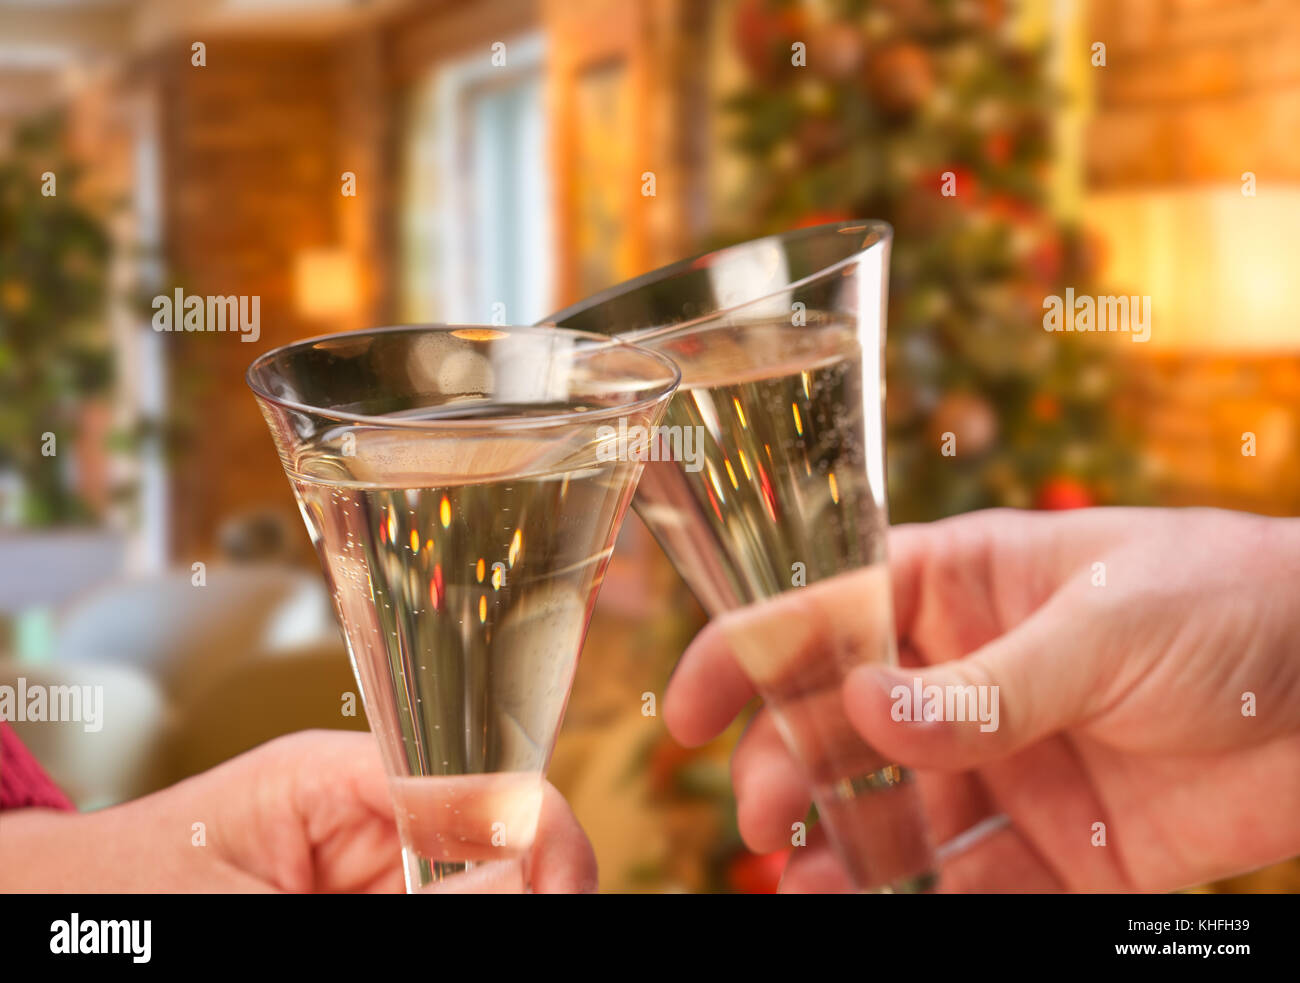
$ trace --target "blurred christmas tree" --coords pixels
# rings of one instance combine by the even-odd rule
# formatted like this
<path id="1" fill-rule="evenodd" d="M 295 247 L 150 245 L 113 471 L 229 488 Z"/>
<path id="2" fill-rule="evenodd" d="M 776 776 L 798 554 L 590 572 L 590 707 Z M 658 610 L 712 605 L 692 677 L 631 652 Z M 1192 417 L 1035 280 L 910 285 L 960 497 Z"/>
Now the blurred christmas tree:
<path id="1" fill-rule="evenodd" d="M 727 102 L 737 147 L 753 169 L 743 213 L 755 224 L 727 231 L 736 239 L 847 218 L 882 218 L 894 226 L 887 363 L 891 506 L 894 521 L 924 520 L 988 506 L 1063 508 L 1134 498 L 1130 446 L 1111 412 L 1111 395 L 1120 378 L 1112 335 L 1049 334 L 1042 327 L 1044 297 L 1063 294 L 1067 285 L 1085 294 L 1096 264 L 1096 245 L 1049 214 L 1046 201 L 1051 149 L 1051 118 L 1061 105 L 1047 78 L 1046 51 L 1027 47 L 1010 36 L 1013 13 L 1001 0 L 738 0 L 733 25 L 736 46 L 747 69 L 749 85 Z M 942 454 L 945 434 L 954 434 L 955 457 Z"/>
<path id="2" fill-rule="evenodd" d="M 1098 245 L 1051 213 L 1048 203 L 1053 117 L 1063 105 L 1049 82 L 1047 52 L 1012 38 L 1015 10 L 999 0 L 735 0 L 730 28 L 748 80 L 724 105 L 735 145 L 750 168 L 738 209 L 745 224 L 723 230 L 726 243 L 844 219 L 880 218 L 894 225 L 886 373 L 891 519 L 921 521 L 991 506 L 1070 508 L 1115 501 L 1138 502 L 1133 442 L 1113 410 L 1113 396 L 1123 377 L 1114 336 L 1044 332 L 1044 299 L 1073 286 L 1077 294 L 1093 293 Z M 704 789 L 693 777 L 723 768 L 706 750 L 674 757 L 666 797 L 712 797 L 719 810 L 719 843 L 705 864 L 704 890 L 774 891 L 789 851 L 756 858 L 740 842 L 725 776 Z M 954 435 L 955 456 L 942 453 L 947 434 Z"/>
<path id="3" fill-rule="evenodd" d="M 18 127 L 0 167 L 0 475 L 16 475 L 21 499 L 15 518 L 27 525 L 37 526 L 84 521 L 92 516 L 91 506 L 80 497 L 68 465 L 81 425 L 80 411 L 87 401 L 106 392 L 113 376 L 103 311 L 109 239 L 100 220 L 79 202 L 77 190 L 81 172 L 59 145 L 62 121 L 52 116 Z"/>

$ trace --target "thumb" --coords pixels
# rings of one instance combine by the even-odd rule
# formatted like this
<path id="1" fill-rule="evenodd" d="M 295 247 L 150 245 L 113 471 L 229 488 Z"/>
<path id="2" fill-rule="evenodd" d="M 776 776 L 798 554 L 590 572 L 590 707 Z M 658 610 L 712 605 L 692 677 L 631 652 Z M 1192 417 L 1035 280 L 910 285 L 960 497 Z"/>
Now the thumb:
<path id="1" fill-rule="evenodd" d="M 1059 626 L 1066 623 L 1048 604 L 1012 631 L 963 658 L 912 670 L 873 664 L 856 668 L 846 679 L 843 695 L 847 717 L 866 742 L 886 756 L 911 767 L 950 770 L 967 769 L 1009 755 L 1045 737 L 1078 724 L 1091 713 L 1100 690 L 1101 668 L 1096 648 L 1065 639 Z"/>

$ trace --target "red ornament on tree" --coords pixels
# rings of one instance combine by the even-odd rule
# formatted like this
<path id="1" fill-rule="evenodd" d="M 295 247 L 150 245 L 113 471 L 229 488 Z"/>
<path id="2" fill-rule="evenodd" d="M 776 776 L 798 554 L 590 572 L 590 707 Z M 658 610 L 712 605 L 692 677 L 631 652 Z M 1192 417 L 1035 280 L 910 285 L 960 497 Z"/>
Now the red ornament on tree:
<path id="1" fill-rule="evenodd" d="M 866 83 L 875 103 L 887 114 L 902 115 L 914 111 L 932 97 L 935 87 L 935 77 L 930 57 L 924 48 L 913 42 L 894 42 L 869 53 L 867 58 Z"/>
<path id="2" fill-rule="evenodd" d="M 808 68 L 816 75 L 835 81 L 844 81 L 854 77 L 860 72 L 865 53 L 865 42 L 859 27 L 847 22 L 837 21 L 815 31 L 809 52 Z"/>
<path id="3" fill-rule="evenodd" d="M 1035 419 L 1047 422 L 1053 422 L 1059 419 L 1061 415 L 1061 405 L 1057 397 L 1049 393 L 1040 393 L 1035 395 L 1030 404 L 1031 412 Z"/>
<path id="4" fill-rule="evenodd" d="M 1091 492 L 1085 485 L 1076 479 L 1065 476 L 1058 476 L 1047 479 L 1040 487 L 1036 497 L 1036 507 L 1045 510 L 1061 510 L 1091 507 L 1094 503 Z"/>
<path id="5" fill-rule="evenodd" d="M 790 854 L 790 850 L 782 850 L 773 853 L 758 855 L 743 851 L 736 856 L 730 863 L 727 870 L 727 880 L 738 893 L 749 894 L 776 894 Z"/>
<path id="6" fill-rule="evenodd" d="M 849 221 L 853 217 L 846 213 L 830 211 L 815 211 L 807 214 L 795 224 L 794 228 L 807 228 Z"/>
<path id="7" fill-rule="evenodd" d="M 775 2 L 771 0 L 742 0 L 737 8 L 733 24 L 736 47 L 750 73 L 756 78 L 771 82 L 777 75 L 779 67 L 791 67 L 792 46 L 795 41 L 806 41 L 806 16 L 800 6 Z"/>
<path id="8" fill-rule="evenodd" d="M 1010 160 L 1015 148 L 1014 140 L 1011 134 L 1005 130 L 995 130 L 986 136 L 983 142 L 984 156 L 993 164 L 998 167 L 1004 167 Z"/>
<path id="9" fill-rule="evenodd" d="M 984 207 L 988 214 L 999 221 L 1020 226 L 1027 226 L 1042 220 L 1041 212 L 1030 203 L 1009 194 L 999 192 L 988 195 Z"/>
<path id="10" fill-rule="evenodd" d="M 840 128 L 830 119 L 819 116 L 809 116 L 799 125 L 795 135 L 795 145 L 798 156 L 805 166 L 812 166 L 825 159 L 833 159 L 843 148 L 843 135 Z"/>
<path id="11" fill-rule="evenodd" d="M 948 434 L 953 434 L 957 454 L 964 457 L 983 454 L 992 447 L 998 436 L 999 424 L 996 412 L 987 400 L 978 394 L 967 392 L 955 392 L 944 397 L 935 409 L 929 424 L 930 437 L 936 446 L 944 444 Z"/>
<path id="12" fill-rule="evenodd" d="M 920 193 L 954 200 L 966 207 L 973 206 L 980 198 L 974 172 L 962 165 L 951 165 L 936 171 L 926 171 L 918 176 L 917 187 Z"/>
<path id="13" fill-rule="evenodd" d="M 662 740 L 653 748 L 646 769 L 652 794 L 667 795 L 672 793 L 680 769 L 699 754 L 696 750 L 683 747 L 674 741 Z"/>
<path id="14" fill-rule="evenodd" d="M 1060 237 L 1052 230 L 1048 229 L 1038 238 L 1027 259 L 1027 267 L 1038 281 L 1048 284 L 1056 283 L 1063 270 L 1065 258 L 1064 250 Z"/>

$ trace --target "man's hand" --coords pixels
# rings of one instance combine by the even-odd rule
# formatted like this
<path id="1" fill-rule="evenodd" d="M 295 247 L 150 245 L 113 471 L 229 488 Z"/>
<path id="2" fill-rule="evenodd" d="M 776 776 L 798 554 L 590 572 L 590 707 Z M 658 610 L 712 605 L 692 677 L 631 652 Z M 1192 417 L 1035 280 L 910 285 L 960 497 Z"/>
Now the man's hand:
<path id="1" fill-rule="evenodd" d="M 1095 509 L 1064 514 L 993 511 L 893 530 L 890 543 L 896 629 L 904 668 L 860 667 L 850 674 L 843 693 L 848 718 L 866 741 L 894 761 L 917 769 L 931 829 L 939 844 L 994 816 L 1010 822 L 945 862 L 939 888 L 951 891 L 1164 891 L 1240 872 L 1300 853 L 1300 522 L 1208 510 Z M 739 744 L 732 763 L 741 832 L 751 849 L 763 853 L 787 846 L 791 824 L 805 817 L 811 797 L 802 771 L 786 750 L 767 711 L 761 711 Z M 714 738 L 755 694 L 725 640 L 738 629 L 713 623 L 690 646 L 668 688 L 664 718 L 675 738 L 692 746 Z M 1000 726 L 987 733 L 976 723 L 894 721 L 893 688 L 921 684 L 998 686 Z M 814 837 L 791 861 L 782 890 L 840 890 L 848 885 L 824 842 Z M 779 638 L 779 599 L 726 617 L 747 620 L 746 634 Z M 871 570 L 800 590 L 831 589 L 850 599 L 854 576 L 870 591 Z M 1105 846 L 1095 845 L 1097 824 L 1104 824 Z"/>

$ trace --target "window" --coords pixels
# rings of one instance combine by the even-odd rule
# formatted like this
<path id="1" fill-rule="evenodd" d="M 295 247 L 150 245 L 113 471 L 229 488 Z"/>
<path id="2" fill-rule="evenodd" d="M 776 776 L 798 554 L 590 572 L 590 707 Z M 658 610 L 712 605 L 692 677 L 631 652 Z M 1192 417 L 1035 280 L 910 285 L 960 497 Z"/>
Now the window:
<path id="1" fill-rule="evenodd" d="M 491 50 L 438 66 L 412 92 L 407 115 L 401 207 L 401 314 L 408 321 L 531 323 L 552 311 L 553 277 L 549 170 L 543 92 L 543 40 L 538 34 L 505 43 L 505 65 L 494 65 Z"/>

